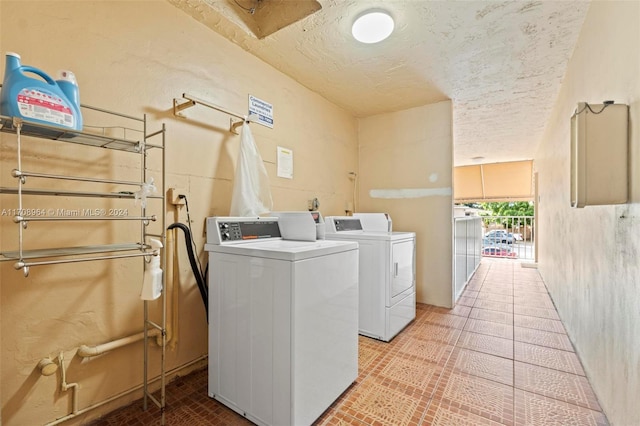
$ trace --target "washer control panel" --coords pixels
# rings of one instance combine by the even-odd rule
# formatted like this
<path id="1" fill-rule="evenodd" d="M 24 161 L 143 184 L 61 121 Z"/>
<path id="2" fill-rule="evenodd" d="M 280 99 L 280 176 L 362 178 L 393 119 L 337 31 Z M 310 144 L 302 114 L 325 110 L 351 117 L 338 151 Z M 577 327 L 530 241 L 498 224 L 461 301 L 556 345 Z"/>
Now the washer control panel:
<path id="1" fill-rule="evenodd" d="M 246 241 L 254 241 L 260 239 L 277 238 L 281 238 L 279 226 L 277 218 L 247 218 L 225 217 L 213 217 L 207 219 L 207 243 L 217 244 L 236 243 Z"/>

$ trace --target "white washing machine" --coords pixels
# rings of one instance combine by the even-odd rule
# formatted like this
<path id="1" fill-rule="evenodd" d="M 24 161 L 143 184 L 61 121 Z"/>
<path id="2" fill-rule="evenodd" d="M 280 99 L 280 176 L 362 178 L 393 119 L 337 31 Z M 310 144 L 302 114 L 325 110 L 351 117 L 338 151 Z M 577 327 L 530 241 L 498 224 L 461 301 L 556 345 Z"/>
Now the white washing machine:
<path id="1" fill-rule="evenodd" d="M 325 218 L 325 239 L 330 240 L 355 241 L 359 243 L 359 334 L 388 342 L 416 317 L 415 267 L 415 232 L 390 232 L 390 219 L 383 213 L 378 220 L 373 220 L 373 215 L 366 218 L 329 216 Z M 363 228 L 363 223 L 370 224 L 368 228 Z"/>
<path id="2" fill-rule="evenodd" d="M 358 247 L 356 242 L 330 241 L 295 241 L 281 239 L 278 218 L 207 218 L 207 243 L 205 248 L 209 253 L 209 363 L 208 394 L 258 425 L 310 425 L 356 380 L 358 371 Z M 314 233 L 315 224 L 307 212 Z"/>

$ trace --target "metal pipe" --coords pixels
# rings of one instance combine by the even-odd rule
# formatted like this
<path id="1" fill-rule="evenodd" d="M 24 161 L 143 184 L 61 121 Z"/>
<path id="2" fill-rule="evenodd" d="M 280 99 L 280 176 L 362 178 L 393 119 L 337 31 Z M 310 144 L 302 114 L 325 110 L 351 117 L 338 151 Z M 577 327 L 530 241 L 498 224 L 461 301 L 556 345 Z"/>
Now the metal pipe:
<path id="1" fill-rule="evenodd" d="M 66 180 L 81 181 L 97 183 L 104 183 L 126 185 L 141 186 L 145 183 L 131 181 L 127 181 L 104 179 L 93 178 L 87 177 L 79 177 L 59 175 L 23 171 L 16 169 L 12 169 L 12 176 L 17 178 L 20 177 L 31 177 L 53 179 Z"/>
<path id="2" fill-rule="evenodd" d="M 102 216 L 76 217 L 78 216 L 62 217 L 49 216 L 43 217 L 24 217 L 19 215 L 14 217 L 13 220 L 15 223 L 36 221 L 80 221 L 103 220 L 110 220 L 114 221 L 119 220 L 151 221 L 156 221 L 157 219 L 156 215 L 148 216 L 110 216 L 106 217 Z"/>
<path id="3" fill-rule="evenodd" d="M 45 424 L 44 426 L 55 426 L 92 410 L 100 407 L 116 400 L 120 398 L 143 388 L 142 384 L 130 389 L 124 391 L 105 400 L 79 410 L 74 414 L 70 414 L 51 422 Z M 204 355 L 181 366 L 175 368 L 167 372 L 168 376 L 174 374 L 197 363 L 207 359 L 208 355 Z M 160 379 L 160 375 L 148 381 L 152 383 Z"/>
<path id="4" fill-rule="evenodd" d="M 167 305 L 166 290 L 162 290 L 162 320 L 163 328 L 161 332 L 162 341 L 161 350 L 161 387 L 160 394 L 161 426 L 164 426 L 166 421 L 166 373 L 165 369 L 166 357 L 167 335 L 166 331 L 167 309 Z M 162 195 L 166 196 L 166 153 L 165 149 L 166 143 L 166 126 L 163 122 L 162 127 Z M 162 230 L 164 238 L 162 240 L 163 247 L 167 246 L 166 233 L 166 214 L 162 214 L 161 219 Z M 167 252 L 166 249 L 161 252 L 161 261 L 162 267 L 166 268 L 167 260 Z M 162 283 L 166 288 L 166 274 L 163 274 Z M 166 199 L 163 206 L 163 213 L 166 209 Z M 146 114 L 145 116 L 145 124 L 146 122 Z"/>
<path id="5" fill-rule="evenodd" d="M 106 198 L 129 199 L 135 198 L 135 194 L 132 192 L 98 192 L 76 191 L 72 191 L 52 189 L 30 189 L 22 188 L 22 195 L 60 196 L 82 197 L 101 198 Z M 17 194 L 18 192 L 17 188 L 0 187 L 0 194 Z M 163 196 L 155 195 L 147 195 L 147 198 L 157 199 L 161 199 Z M 63 211 L 67 209 L 59 209 Z"/>
<path id="6" fill-rule="evenodd" d="M 222 112 L 240 119 L 245 120 L 246 116 L 241 114 L 235 113 L 227 109 L 206 101 L 197 98 L 187 94 L 183 93 L 182 97 L 194 103 L 197 103 L 215 110 Z"/>
<path id="7" fill-rule="evenodd" d="M 155 136 L 163 133 L 164 132 L 164 128 L 162 129 L 157 131 L 150 134 L 146 136 L 146 139 L 148 139 Z M 162 146 L 158 145 L 156 146 L 160 147 Z"/>
<path id="8" fill-rule="evenodd" d="M 143 409 L 147 411 L 148 375 L 148 342 L 149 332 L 147 324 L 148 318 L 148 300 L 143 300 L 143 312 L 144 318 L 143 337 L 144 341 L 143 350 L 144 359 L 143 374 Z M 147 130 L 146 125 L 146 113 L 143 116 L 143 140 L 141 141 L 142 147 L 140 151 L 140 161 L 142 165 L 140 172 L 140 181 L 147 182 L 147 154 L 146 145 L 147 141 L 146 134 Z M 146 228 L 142 222 L 140 225 L 140 233 L 142 241 L 146 243 Z M 143 216 L 146 215 L 146 203 L 141 203 L 140 211 Z M 143 264 L 143 269 L 147 267 Z"/>
<path id="9" fill-rule="evenodd" d="M 17 163 L 18 169 L 21 169 L 21 137 L 22 121 L 19 119 L 14 117 L 13 124 L 16 128 L 17 144 Z M 18 178 L 18 211 L 23 212 L 22 193 L 24 179 L 22 178 Z M 21 224 L 19 227 L 18 244 L 19 242 L 19 258 L 22 259 L 23 258 L 24 226 Z M 23 267 L 23 273 L 26 278 L 29 273 L 28 267 Z"/>
<path id="10" fill-rule="evenodd" d="M 162 331 L 163 329 L 163 327 L 162 326 L 158 324 L 153 321 L 149 320 L 147 320 L 147 323 L 158 330 Z"/>
<path id="11" fill-rule="evenodd" d="M 136 334 L 105 343 L 93 346 L 81 345 L 77 351 L 77 355 L 84 358 L 89 357 L 97 356 L 115 349 L 134 343 L 143 339 L 144 337 L 144 331 Z M 149 334 L 153 336 L 160 334 L 158 330 L 152 330 Z"/>
<path id="12" fill-rule="evenodd" d="M 30 262 L 19 261 L 14 263 L 14 268 L 17 270 L 23 268 L 28 268 L 32 266 L 37 266 L 59 264 L 73 263 L 89 261 L 104 260 L 114 259 L 135 257 L 146 256 L 154 256 L 158 255 L 158 251 L 153 251 L 155 252 L 138 253 L 118 255 L 103 256 L 95 257 L 89 257 L 69 259 L 52 260 L 48 261 Z"/>
<path id="13" fill-rule="evenodd" d="M 136 121 L 143 122 L 144 120 L 137 117 L 132 116 L 107 110 L 92 106 L 84 104 L 80 104 L 80 106 L 84 108 L 106 113 L 111 114 L 130 119 Z"/>

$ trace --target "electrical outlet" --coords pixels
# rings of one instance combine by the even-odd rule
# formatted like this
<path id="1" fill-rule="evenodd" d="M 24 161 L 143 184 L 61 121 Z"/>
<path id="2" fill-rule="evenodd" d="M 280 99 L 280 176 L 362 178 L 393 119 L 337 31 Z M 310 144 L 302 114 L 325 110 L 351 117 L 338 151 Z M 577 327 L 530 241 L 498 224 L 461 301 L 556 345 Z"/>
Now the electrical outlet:
<path id="1" fill-rule="evenodd" d="M 181 192 L 177 189 L 172 187 L 168 189 L 167 194 L 167 199 L 170 204 L 177 205 L 184 205 L 185 203 L 185 199 L 179 197 L 180 193 Z"/>

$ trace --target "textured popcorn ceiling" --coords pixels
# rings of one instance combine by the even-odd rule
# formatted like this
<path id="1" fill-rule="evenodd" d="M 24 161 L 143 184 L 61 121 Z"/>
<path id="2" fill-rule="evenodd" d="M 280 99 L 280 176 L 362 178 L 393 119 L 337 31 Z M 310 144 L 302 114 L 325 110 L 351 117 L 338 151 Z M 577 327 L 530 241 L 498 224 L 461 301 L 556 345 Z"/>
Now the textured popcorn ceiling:
<path id="1" fill-rule="evenodd" d="M 572 53 L 589 5 L 588 1 L 529 1 L 319 0 L 322 9 L 261 39 L 256 37 L 247 22 L 246 12 L 238 8 L 232 0 L 168 0 L 174 5 L 244 49 L 359 117 L 406 109 L 451 98 L 454 105 L 454 161 L 457 166 L 477 163 L 474 157 L 484 157 L 483 163 L 531 159 L 549 119 L 569 59 Z M 396 30 L 389 39 L 374 45 L 360 44 L 351 37 L 351 24 L 358 15 L 371 8 L 384 8 L 395 18 Z M 281 9 L 268 14 L 270 27 L 280 26 L 279 22 L 289 19 L 285 6 L 296 7 L 297 0 L 238 0 L 245 7 L 255 2 L 257 8 L 268 8 L 271 1 Z"/>

